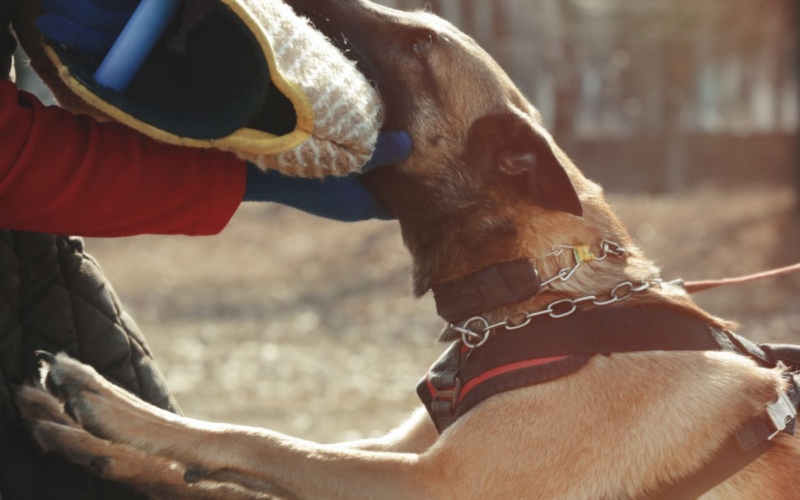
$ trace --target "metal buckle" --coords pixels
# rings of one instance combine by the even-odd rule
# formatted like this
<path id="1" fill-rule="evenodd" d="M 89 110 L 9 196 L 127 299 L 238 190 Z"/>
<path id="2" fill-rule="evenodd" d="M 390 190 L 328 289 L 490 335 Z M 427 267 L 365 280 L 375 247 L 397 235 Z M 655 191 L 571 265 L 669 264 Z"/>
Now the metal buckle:
<path id="1" fill-rule="evenodd" d="M 775 402 L 767 405 L 767 415 L 775 430 L 768 438 L 769 441 L 785 429 L 791 422 L 797 418 L 797 410 L 786 393 L 782 393 Z"/>
<path id="2" fill-rule="evenodd" d="M 462 334 L 462 343 L 471 350 L 473 350 L 484 345 L 489 339 L 491 332 L 489 321 L 482 317 L 478 316 L 469 319 L 460 327 L 451 324 L 450 327 Z M 482 327 L 480 331 L 474 331 L 469 327 L 475 322 L 482 323 Z"/>

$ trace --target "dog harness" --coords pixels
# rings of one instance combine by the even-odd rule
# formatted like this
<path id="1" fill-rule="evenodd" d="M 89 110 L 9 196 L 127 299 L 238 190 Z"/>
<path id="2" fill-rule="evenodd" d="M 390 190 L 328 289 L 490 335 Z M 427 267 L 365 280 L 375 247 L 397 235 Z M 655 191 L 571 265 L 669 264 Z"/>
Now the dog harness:
<path id="1" fill-rule="evenodd" d="M 419 384 L 417 391 L 440 433 L 469 410 L 493 395 L 554 380 L 577 372 L 595 355 L 656 351 L 727 351 L 750 357 L 763 367 L 786 367 L 787 390 L 761 414 L 741 427 L 705 467 L 678 482 L 662 485 L 645 498 L 653 500 L 695 499 L 757 459 L 774 445 L 773 439 L 779 432 L 794 433 L 800 396 L 800 346 L 756 344 L 732 332 L 711 327 L 703 318 L 665 304 L 652 305 L 618 306 L 585 310 L 560 319 L 544 316 L 532 319 L 528 325 L 516 330 L 501 329 L 488 343 L 471 350 L 460 340 L 453 343 Z"/>

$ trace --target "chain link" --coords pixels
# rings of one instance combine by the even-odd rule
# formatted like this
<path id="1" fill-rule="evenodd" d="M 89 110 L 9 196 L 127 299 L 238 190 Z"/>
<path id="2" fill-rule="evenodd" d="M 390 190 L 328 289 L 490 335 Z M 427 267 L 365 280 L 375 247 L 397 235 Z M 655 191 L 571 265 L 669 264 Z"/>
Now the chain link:
<path id="1" fill-rule="evenodd" d="M 623 257 L 627 255 L 627 251 L 618 244 L 604 239 L 601 243 L 601 255 L 598 257 L 593 257 L 593 261 L 602 261 L 606 259 L 610 256 L 619 256 Z M 574 266 L 561 269 L 556 275 L 549 279 L 542 282 L 542 288 L 548 286 L 557 281 L 565 282 L 570 279 L 585 261 L 577 258 Z M 546 257 L 562 255 L 565 250 L 570 250 L 575 251 L 576 247 L 572 246 L 560 246 Z"/>
<path id="2" fill-rule="evenodd" d="M 532 312 L 516 313 L 497 323 L 491 324 L 485 317 L 477 316 L 469 319 L 461 326 L 450 324 L 450 328 L 461 334 L 463 343 L 468 349 L 473 350 L 487 343 L 494 330 L 501 328 L 512 331 L 527 327 L 535 317 L 548 316 L 554 319 L 560 319 L 570 316 L 583 306 L 591 305 L 598 306 L 605 306 L 624 301 L 636 294 L 646 291 L 655 284 L 660 284 L 662 280 L 654 279 L 637 282 L 626 281 L 615 286 L 611 291 L 608 299 L 600 300 L 596 295 L 588 295 L 574 299 L 560 299 L 549 304 L 545 309 Z M 610 256 L 627 256 L 627 251 L 618 244 L 605 240 L 601 244 L 602 255 L 592 260 L 603 261 Z M 542 283 L 543 287 L 548 285 L 558 280 L 566 281 L 572 277 L 584 261 L 576 258 L 576 265 L 570 268 L 563 268 L 557 275 Z M 562 254 L 564 250 L 574 250 L 576 247 L 562 246 L 547 256 L 557 256 Z M 476 323 L 478 328 L 472 329 Z"/>
<path id="3" fill-rule="evenodd" d="M 554 319 L 565 318 L 573 314 L 585 305 L 605 306 L 624 301 L 630 298 L 636 293 L 640 293 L 645 291 L 655 284 L 660 284 L 660 280 L 653 280 L 637 282 L 622 282 L 611 291 L 607 300 L 600 300 L 594 295 L 588 295 L 574 299 L 560 299 L 549 304 L 545 309 L 533 312 L 515 314 L 498 323 L 490 324 L 486 318 L 480 316 L 469 319 L 461 326 L 450 324 L 449 327 L 461 334 L 464 345 L 470 349 L 475 349 L 485 344 L 494 330 L 504 328 L 510 331 L 521 329 L 529 325 L 534 318 L 542 316 L 549 316 Z M 480 330 L 470 328 L 476 323 L 480 323 Z"/>

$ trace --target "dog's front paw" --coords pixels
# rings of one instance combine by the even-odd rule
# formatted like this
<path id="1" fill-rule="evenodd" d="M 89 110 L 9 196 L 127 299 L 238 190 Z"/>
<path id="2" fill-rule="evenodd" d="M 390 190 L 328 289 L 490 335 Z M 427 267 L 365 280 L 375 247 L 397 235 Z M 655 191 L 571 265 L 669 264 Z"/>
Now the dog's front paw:
<path id="1" fill-rule="evenodd" d="M 19 390 L 16 396 L 16 400 L 22 419 L 28 426 L 33 427 L 36 423 L 41 421 L 48 422 L 70 427 L 80 428 L 76 421 L 64 413 L 61 403 L 53 396 L 41 388 L 32 386 L 25 386 Z"/>
<path id="2" fill-rule="evenodd" d="M 63 405 L 64 412 L 88 432 L 104 439 L 115 439 L 115 428 L 122 423 L 126 417 L 131 417 L 126 410 L 135 398 L 106 380 L 92 367 L 77 361 L 64 354 L 53 355 L 45 352 L 38 352 L 37 356 L 42 368 L 43 384 L 52 396 L 58 399 Z"/>
<path id="3" fill-rule="evenodd" d="M 63 403 L 65 412 L 69 415 L 85 430 L 97 437 L 114 442 L 129 445 L 148 453 L 163 453 L 163 425 L 177 416 L 152 406 L 105 379 L 91 367 L 68 357 L 64 354 L 52 355 L 48 353 L 37 353 L 44 376 L 44 385 L 51 394 Z"/>
<path id="4" fill-rule="evenodd" d="M 44 384 L 49 392 L 64 402 L 78 398 L 82 394 L 86 392 L 97 394 L 101 392 L 103 379 L 92 367 L 79 362 L 62 353 L 55 355 L 42 351 L 37 351 L 36 357 L 44 374 Z"/>
<path id="5" fill-rule="evenodd" d="M 104 380 L 95 370 L 63 355 L 54 356 L 47 353 L 39 353 L 37 357 L 43 365 L 45 387 L 24 386 L 15 396 L 21 416 L 33 438 L 44 452 L 62 455 L 71 462 L 84 467 L 101 477 L 133 486 L 155 499 L 184 500 L 199 498 L 234 500 L 258 500 L 272 498 L 246 489 L 238 485 L 209 481 L 196 470 L 187 476 L 187 468 L 170 458 L 151 454 L 138 447 L 99 437 L 104 434 L 122 434 L 140 428 L 142 423 L 137 421 L 136 416 L 142 414 L 140 401 Z M 137 434 L 130 434 L 128 441 L 136 441 Z"/>
<path id="6" fill-rule="evenodd" d="M 31 386 L 25 386 L 18 392 L 16 400 L 22 419 L 30 430 L 34 439 L 43 451 L 63 454 L 69 456 L 72 461 L 93 468 L 97 472 L 102 472 L 97 468 L 106 463 L 107 457 L 96 454 L 98 445 L 101 441 L 87 433 L 75 420 L 63 412 L 60 402 L 52 395 L 40 388 Z"/>
<path id="7" fill-rule="evenodd" d="M 33 437 L 44 452 L 59 454 L 72 463 L 83 467 L 103 478 L 127 484 L 149 495 L 154 499 L 237 498 L 232 496 L 206 496 L 202 486 L 189 485 L 184 479 L 185 467 L 167 458 L 149 455 L 132 447 L 101 439 L 83 430 L 78 425 L 57 423 L 51 420 L 32 420 L 30 424 Z"/>

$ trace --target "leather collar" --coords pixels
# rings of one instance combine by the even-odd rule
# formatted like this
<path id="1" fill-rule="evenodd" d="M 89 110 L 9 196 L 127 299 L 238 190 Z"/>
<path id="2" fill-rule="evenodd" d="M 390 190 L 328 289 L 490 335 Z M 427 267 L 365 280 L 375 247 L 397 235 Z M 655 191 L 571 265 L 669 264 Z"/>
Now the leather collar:
<path id="1" fill-rule="evenodd" d="M 433 292 L 438 314 L 447 321 L 452 323 L 482 314 L 486 311 L 504 305 L 522 302 L 537 294 L 541 289 L 542 280 L 530 260 L 516 260 L 509 262 L 492 265 L 465 277 L 433 288 Z"/>

